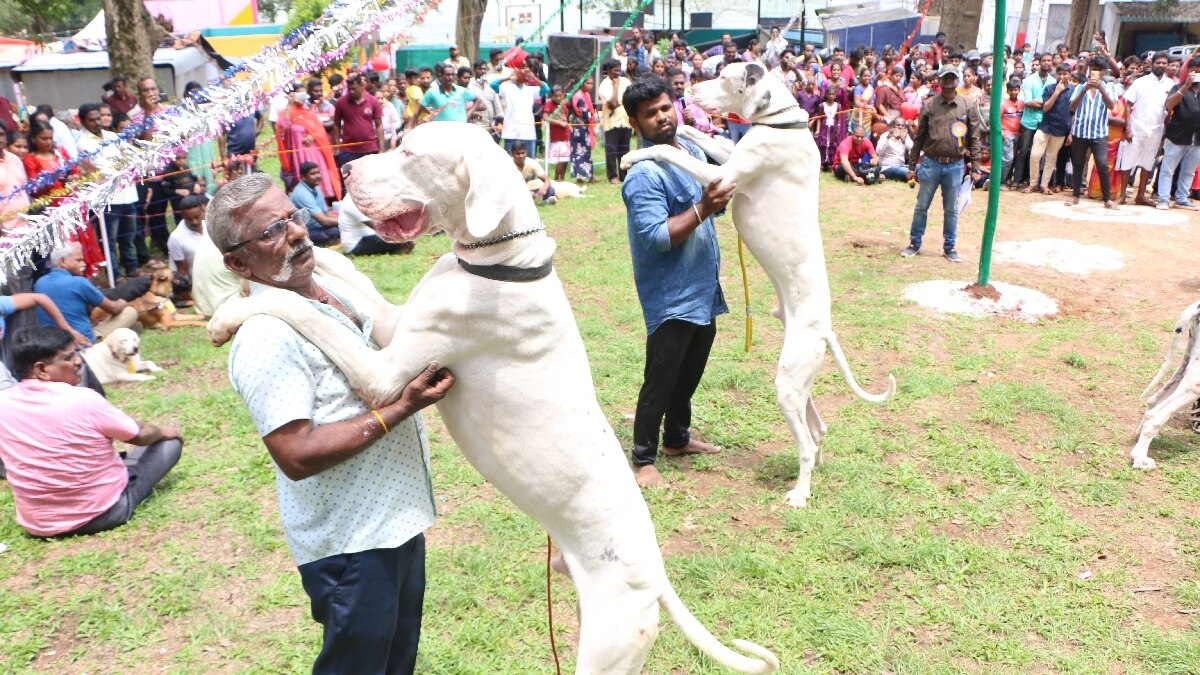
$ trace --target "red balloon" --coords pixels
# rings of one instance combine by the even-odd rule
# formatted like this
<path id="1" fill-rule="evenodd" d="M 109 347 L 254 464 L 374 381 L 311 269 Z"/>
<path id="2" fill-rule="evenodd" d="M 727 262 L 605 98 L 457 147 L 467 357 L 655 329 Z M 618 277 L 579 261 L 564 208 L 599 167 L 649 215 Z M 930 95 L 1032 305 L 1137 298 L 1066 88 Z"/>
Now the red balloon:
<path id="1" fill-rule="evenodd" d="M 390 65 L 388 59 L 383 56 L 378 56 L 370 63 L 372 70 L 377 72 L 390 70 Z"/>
<path id="2" fill-rule="evenodd" d="M 906 102 L 901 105 L 900 111 L 903 118 L 910 121 L 914 120 L 919 116 L 920 106 L 916 103 L 910 102 Z"/>

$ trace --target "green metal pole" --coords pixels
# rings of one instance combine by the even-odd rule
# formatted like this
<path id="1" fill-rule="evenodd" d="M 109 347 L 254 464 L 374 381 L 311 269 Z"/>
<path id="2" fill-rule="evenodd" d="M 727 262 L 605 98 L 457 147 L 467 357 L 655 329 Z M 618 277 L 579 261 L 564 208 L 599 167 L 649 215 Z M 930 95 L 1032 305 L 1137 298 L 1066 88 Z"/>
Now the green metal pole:
<path id="1" fill-rule="evenodd" d="M 1002 168 L 1003 136 L 1001 126 L 1001 103 L 1006 91 L 1006 82 L 996 80 L 997 73 L 1003 79 L 1005 67 L 1004 56 L 1005 35 L 1007 19 L 1006 0 L 995 0 L 995 13 L 993 49 L 992 86 L 989 122 L 990 130 L 991 174 L 989 185 L 988 201 L 977 281 L 978 286 L 987 286 L 989 282 L 993 240 L 995 235 L 1001 189 L 1001 177 L 998 167 Z"/>

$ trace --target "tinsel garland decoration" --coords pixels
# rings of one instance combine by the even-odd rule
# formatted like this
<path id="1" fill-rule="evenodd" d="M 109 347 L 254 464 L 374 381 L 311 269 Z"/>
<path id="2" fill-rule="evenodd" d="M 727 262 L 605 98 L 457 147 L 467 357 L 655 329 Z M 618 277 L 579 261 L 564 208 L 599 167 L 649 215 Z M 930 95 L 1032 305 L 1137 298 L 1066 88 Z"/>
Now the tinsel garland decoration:
<path id="1" fill-rule="evenodd" d="M 153 128 L 152 140 L 144 141 L 136 137 L 143 129 L 128 132 L 102 145 L 121 144 L 120 157 L 96 180 L 74 182 L 74 191 L 57 206 L 24 217 L 25 224 L 6 231 L 0 239 L 0 283 L 29 263 L 35 254 L 45 255 L 66 242 L 70 233 L 88 227 L 88 212 L 100 213 L 107 208 L 119 188 L 157 170 L 174 159 L 178 151 L 212 140 L 240 119 L 252 114 L 300 75 L 317 71 L 344 57 L 355 41 L 388 23 L 410 16 L 413 23 L 419 23 L 441 0 L 339 0 L 330 5 L 319 19 L 299 28 L 206 86 L 198 96 L 151 116 L 145 123 Z M 34 180 L 19 189 L 37 192 L 64 178 L 53 176 L 57 180 Z"/>

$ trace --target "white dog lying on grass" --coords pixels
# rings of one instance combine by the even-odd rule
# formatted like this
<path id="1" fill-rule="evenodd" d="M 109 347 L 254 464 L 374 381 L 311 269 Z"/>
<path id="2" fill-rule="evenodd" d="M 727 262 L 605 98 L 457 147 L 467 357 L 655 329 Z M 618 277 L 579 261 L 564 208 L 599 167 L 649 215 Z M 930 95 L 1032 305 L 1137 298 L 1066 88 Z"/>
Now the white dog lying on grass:
<path id="1" fill-rule="evenodd" d="M 747 641 L 734 642 L 753 659 L 722 645 L 684 606 L 666 576 L 650 515 L 620 446 L 597 403 L 586 354 L 569 304 L 551 264 L 556 242 L 546 236 L 535 207 L 513 163 L 478 126 L 434 121 L 408 132 L 398 150 L 355 160 L 347 186 L 356 206 L 375 222 L 377 234 L 388 241 L 407 241 L 443 229 L 455 243 L 419 283 L 404 306 L 391 306 L 345 257 L 316 248 L 317 273 L 337 277 L 356 290 L 355 306 L 371 306 L 379 352 L 338 339 L 340 328 L 298 295 L 280 289 L 226 302 L 209 323 L 210 337 L 220 345 L 249 317 L 262 312 L 283 319 L 329 356 L 361 395 L 376 406 L 396 399 L 408 381 L 434 361 L 453 370 L 457 384 L 437 406 L 446 427 L 466 458 L 489 481 L 550 533 L 577 588 L 580 620 L 577 674 L 638 674 L 657 636 L 660 606 L 699 650 L 720 663 L 745 673 L 775 673 L 779 663 L 770 651 Z"/>
<path id="2" fill-rule="evenodd" d="M 82 355 L 90 370 L 101 384 L 110 384 L 116 382 L 133 382 L 155 380 L 154 376 L 146 373 L 161 372 L 161 368 L 151 361 L 140 359 L 140 335 L 128 328 L 117 328 L 103 340 L 84 351 Z"/>
<path id="3" fill-rule="evenodd" d="M 1175 333 L 1168 356 L 1142 395 L 1149 407 L 1139 428 L 1137 441 L 1130 453 L 1133 467 L 1139 469 L 1154 469 L 1157 463 L 1148 456 L 1149 445 L 1173 414 L 1197 402 L 1200 397 L 1200 351 L 1197 347 L 1198 328 L 1200 328 L 1200 303 L 1193 303 L 1183 310 L 1175 327 Z M 1151 396 L 1150 393 L 1162 380 L 1174 363 L 1178 363 L 1177 369 L 1169 380 Z"/>

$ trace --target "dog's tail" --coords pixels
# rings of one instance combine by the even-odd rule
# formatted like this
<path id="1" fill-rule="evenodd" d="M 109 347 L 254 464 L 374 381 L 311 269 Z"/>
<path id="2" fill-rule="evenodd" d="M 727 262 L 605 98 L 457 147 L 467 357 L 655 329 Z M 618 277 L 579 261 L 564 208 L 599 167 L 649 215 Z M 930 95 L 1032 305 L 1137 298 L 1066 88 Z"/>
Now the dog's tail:
<path id="1" fill-rule="evenodd" d="M 772 652 L 752 642 L 741 640 L 734 640 L 734 644 L 743 651 L 758 658 L 752 658 L 731 649 L 723 644 L 706 629 L 687 608 L 669 583 L 664 583 L 665 589 L 660 602 L 667 613 L 692 644 L 709 657 L 727 667 L 742 673 L 763 674 L 776 673 L 779 669 L 779 661 Z"/>
<path id="2" fill-rule="evenodd" d="M 827 331 L 822 336 L 834 358 L 837 368 L 854 394 L 863 401 L 874 403 L 881 403 L 890 399 L 895 395 L 897 385 L 894 377 L 888 373 L 888 387 L 885 392 L 878 394 L 872 394 L 867 392 L 860 387 L 853 375 L 835 334 L 831 331 Z"/>
<path id="3" fill-rule="evenodd" d="M 1191 349 L 1192 344 L 1195 339 L 1194 330 L 1195 323 L 1200 313 L 1200 303 L 1194 303 L 1185 308 L 1177 321 L 1170 349 L 1165 360 L 1143 393 L 1141 398 L 1148 402 L 1158 398 L 1165 386 L 1151 397 L 1151 393 L 1162 381 L 1172 364 L 1179 362 Z M 1180 370 L 1186 366 L 1186 361 L 1180 365 Z M 1176 380 L 1174 375 L 1169 382 Z M 1177 370 L 1176 375 L 1182 374 Z"/>

